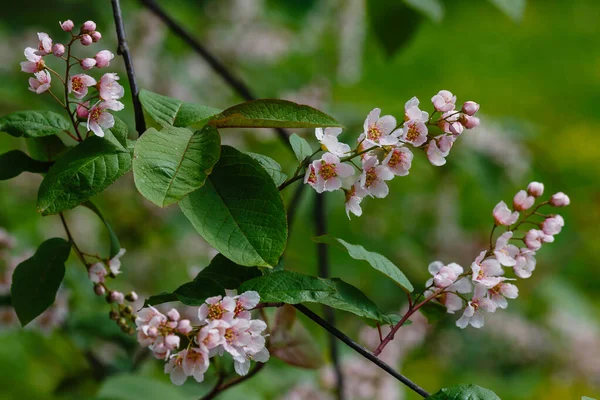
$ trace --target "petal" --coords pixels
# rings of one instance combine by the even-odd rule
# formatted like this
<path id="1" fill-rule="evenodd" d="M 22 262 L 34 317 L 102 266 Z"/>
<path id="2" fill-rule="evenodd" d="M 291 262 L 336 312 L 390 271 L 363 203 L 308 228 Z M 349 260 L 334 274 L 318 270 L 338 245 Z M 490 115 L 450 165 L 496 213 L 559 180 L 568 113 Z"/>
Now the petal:
<path id="1" fill-rule="evenodd" d="M 377 124 L 381 127 L 381 131 L 382 129 L 384 135 L 387 135 L 391 133 L 395 128 L 397 124 L 396 119 L 396 118 L 390 115 L 386 115 L 378 119 L 380 120 L 378 120 Z"/>

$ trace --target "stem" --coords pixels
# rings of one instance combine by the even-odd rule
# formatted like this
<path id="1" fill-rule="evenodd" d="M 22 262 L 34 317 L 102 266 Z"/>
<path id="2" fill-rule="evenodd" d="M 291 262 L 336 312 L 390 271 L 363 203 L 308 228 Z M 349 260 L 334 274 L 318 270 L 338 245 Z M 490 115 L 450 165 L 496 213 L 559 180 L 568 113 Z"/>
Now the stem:
<path id="1" fill-rule="evenodd" d="M 516 230 L 525 222 L 526 222 L 529 217 L 535 214 L 537 214 L 537 210 L 538 210 L 543 206 L 549 204 L 549 202 L 547 201 L 545 201 L 536 206 L 530 213 L 526 214 L 522 220 L 512 229 L 509 230 L 513 231 Z"/>
<path id="2" fill-rule="evenodd" d="M 83 254 L 76 244 L 70 231 L 63 213 L 60 213 L 59 215 L 62 223 L 66 232 L 68 238 L 77 256 L 88 270 L 88 264 L 85 259 Z"/>
<path id="3" fill-rule="evenodd" d="M 493 238 L 494 232 L 497 227 L 497 225 L 494 225 L 491 231 L 489 239 L 489 250 L 491 251 L 494 247 L 493 242 Z"/>
<path id="4" fill-rule="evenodd" d="M 263 369 L 266 364 L 264 363 L 257 363 L 256 365 L 247 375 L 238 377 L 231 380 L 214 388 L 206 395 L 200 398 L 200 400 L 207 400 L 214 399 L 221 392 L 226 390 L 245 381 L 251 378 Z"/>
<path id="5" fill-rule="evenodd" d="M 117 54 L 123 56 L 132 95 L 132 99 L 135 116 L 135 122 L 137 133 L 141 136 L 146 129 L 141 103 L 139 99 L 139 89 L 137 85 L 133 63 L 130 51 L 127 42 L 119 0 L 111 0 L 118 42 Z"/>
<path id="6" fill-rule="evenodd" d="M 83 140 L 78 130 L 76 120 L 75 122 L 74 116 L 71 112 L 70 106 L 68 86 L 70 68 L 73 66 L 68 63 L 71 57 L 71 49 L 72 45 L 76 38 L 72 38 L 72 39 L 67 45 L 67 55 L 65 75 L 65 97 L 65 108 L 68 114 L 74 128 L 76 134 L 79 140 L 77 141 L 81 141 Z"/>
<path id="7" fill-rule="evenodd" d="M 340 162 L 343 162 L 351 160 L 356 157 L 366 153 L 375 149 L 379 148 L 379 146 L 373 146 L 369 148 L 355 153 L 348 156 L 340 159 Z"/>
<path id="8" fill-rule="evenodd" d="M 64 108 L 65 108 L 65 104 L 50 90 L 46 91 Z"/>
<path id="9" fill-rule="evenodd" d="M 263 308 L 274 307 L 281 307 L 286 304 L 283 302 L 263 302 L 265 303 L 260 303 L 255 306 L 252 310 L 263 309 Z"/>
<path id="10" fill-rule="evenodd" d="M 297 175 L 290 178 L 284 182 L 278 187 L 279 191 L 281 191 L 291 184 L 292 183 L 301 179 L 303 179 L 303 175 Z"/>

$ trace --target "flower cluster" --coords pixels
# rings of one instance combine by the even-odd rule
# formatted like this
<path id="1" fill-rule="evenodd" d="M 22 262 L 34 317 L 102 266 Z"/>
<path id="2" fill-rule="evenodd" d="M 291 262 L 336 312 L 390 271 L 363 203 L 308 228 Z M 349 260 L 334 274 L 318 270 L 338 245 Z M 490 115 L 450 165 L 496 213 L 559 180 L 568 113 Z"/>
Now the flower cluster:
<path id="1" fill-rule="evenodd" d="M 471 101 L 465 102 L 460 110 L 456 110 L 456 96 L 446 90 L 442 90 L 431 99 L 434 109 L 431 115 L 419 108 L 420 101 L 415 97 L 406 102 L 404 112 L 404 121 L 398 125 L 396 118 L 390 115 L 381 116 L 381 110 L 377 108 L 371 111 L 364 122 L 363 132 L 358 136 L 356 149 L 352 149 L 349 145 L 338 140 L 342 128 L 317 128 L 315 134 L 325 152 L 320 159 L 314 161 L 308 165 L 304 178 L 304 183 L 308 184 L 319 193 L 344 189 L 346 196 L 346 212 L 349 218 L 351 212 L 359 217 L 362 213 L 361 202 L 367 196 L 382 198 L 387 196 L 390 191 L 386 182 L 396 177 L 408 175 L 412 164 L 413 154 L 410 147 L 424 150 L 430 162 L 436 166 L 444 165 L 455 140 L 461 135 L 464 129 L 472 129 L 479 125 L 479 119 L 473 115 L 479 110 L 479 105 Z M 360 155 L 361 165 L 355 164 L 352 159 Z"/>
<path id="2" fill-rule="evenodd" d="M 470 325 L 476 328 L 483 327 L 485 313 L 507 308 L 508 300 L 518 297 L 518 287 L 512 283 L 518 278 L 525 279 L 530 277 L 536 266 L 535 254 L 543 245 L 554 241 L 554 236 L 559 233 L 564 225 L 564 219 L 558 214 L 543 215 L 537 211 L 543 206 L 562 207 L 570 204 L 568 196 L 561 192 L 553 195 L 548 201 L 544 201 L 534 206 L 539 197 L 543 195 L 544 185 L 538 182 L 531 182 L 526 190 L 521 190 L 514 197 L 511 210 L 503 200 L 492 210 L 495 223 L 490 240 L 490 248 L 481 252 L 471 265 L 470 271 L 465 271 L 460 265 L 453 263 L 446 265 L 438 261 L 429 265 L 429 271 L 432 276 L 426 283 L 425 298 L 434 299 L 444 305 L 450 314 L 464 309 L 462 316 L 456 321 L 457 327 L 464 328 Z M 504 226 L 505 230 L 493 243 L 493 234 L 496 229 Z M 519 229 L 526 223 L 536 225 L 536 228 L 524 231 Z M 510 268 L 516 278 L 505 277 L 506 268 Z M 534 221 L 536 217 L 542 217 L 543 221 Z M 520 232 L 522 237 L 516 237 Z"/>
<path id="3" fill-rule="evenodd" d="M 251 319 L 251 310 L 258 305 L 260 299 L 257 292 L 249 291 L 238 295 L 233 291 L 227 291 L 226 296 L 217 296 L 208 298 L 198 311 L 200 326 L 192 326 L 188 319 L 180 319 L 179 311 L 172 309 L 165 316 L 153 307 L 145 308 L 139 312 L 135 322 L 138 330 L 138 342 L 151 350 L 156 358 L 166 360 L 165 373 L 169 373 L 172 382 L 177 385 L 183 384 L 189 375 L 199 382 L 203 382 L 204 374 L 210 366 L 210 358 L 228 353 L 233 357 L 235 370 L 240 375 L 247 375 L 251 361 L 266 362 L 269 358 L 269 353 L 266 347 L 266 323 L 259 319 Z M 183 350 L 176 352 L 184 341 Z"/>
<path id="4" fill-rule="evenodd" d="M 67 44 L 53 43 L 53 39 L 46 33 L 38 32 L 38 48 L 27 47 L 24 53 L 27 61 L 21 62 L 21 71 L 34 74 L 29 80 L 30 90 L 38 94 L 49 92 L 74 118 L 75 114 L 78 119 L 73 121 L 76 131 L 81 121 L 87 121 L 87 132 L 91 131 L 98 136 L 104 136 L 104 129 L 111 129 L 114 125 L 114 117 L 107 110 L 118 111 L 123 110 L 124 106 L 119 100 L 124 96 L 124 88 L 117 82 L 119 78 L 116 73 L 106 73 L 98 80 L 85 73 L 71 74 L 71 68 L 78 65 L 84 72 L 95 68 L 104 68 L 109 66 L 114 54 L 108 50 L 100 50 L 94 57 L 80 58 L 72 55 L 72 46 L 78 41 L 84 46 L 88 46 L 99 41 L 102 36 L 100 32 L 96 30 L 96 24 L 92 21 L 85 22 L 77 33 L 73 33 L 74 23 L 70 20 L 59 23 L 64 32 L 70 32 L 71 38 Z M 48 66 L 45 57 L 51 55 L 66 61 L 66 68 L 64 77 Z M 66 88 L 64 101 L 60 100 L 51 90 L 52 82 L 52 75 L 56 76 Z M 90 88 L 95 89 L 94 93 L 86 99 Z M 75 105 L 75 110 L 71 110 L 71 104 Z M 79 132 L 76 139 L 81 140 Z"/>

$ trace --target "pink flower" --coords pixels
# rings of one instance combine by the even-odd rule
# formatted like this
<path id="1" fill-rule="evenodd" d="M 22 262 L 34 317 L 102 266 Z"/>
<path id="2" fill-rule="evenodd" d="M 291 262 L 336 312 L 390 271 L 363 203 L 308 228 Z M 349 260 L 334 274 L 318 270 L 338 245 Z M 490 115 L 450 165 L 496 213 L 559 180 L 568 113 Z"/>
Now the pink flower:
<path id="1" fill-rule="evenodd" d="M 542 222 L 541 227 L 544 234 L 549 235 L 556 235 L 560 233 L 564 224 L 564 219 L 560 215 L 556 215 L 550 218 L 547 218 Z"/>
<path id="2" fill-rule="evenodd" d="M 528 249 L 532 251 L 536 251 L 540 249 L 544 240 L 545 235 L 542 231 L 534 229 L 530 229 L 532 230 L 528 231 L 525 237 L 525 243 Z"/>
<path id="3" fill-rule="evenodd" d="M 379 165 L 379 161 L 375 156 L 364 159 L 362 164 L 363 170 L 360 180 L 360 185 L 366 192 L 368 194 L 375 197 L 382 198 L 386 197 L 389 193 L 389 189 L 385 181 L 393 179 L 394 175 L 392 171 L 383 165 Z"/>
<path id="4" fill-rule="evenodd" d="M 472 101 L 468 101 L 464 103 L 461 111 L 465 114 L 469 116 L 473 116 L 479 110 L 480 106 L 478 103 Z"/>
<path id="5" fill-rule="evenodd" d="M 74 28 L 74 24 L 72 20 L 67 20 L 64 22 L 59 22 L 60 25 L 62 30 L 66 32 L 70 32 Z"/>
<path id="6" fill-rule="evenodd" d="M 456 97 L 449 91 L 445 90 L 441 90 L 437 94 L 433 96 L 431 100 L 433 105 L 437 111 L 444 112 L 454 110 L 456 101 Z"/>
<path id="7" fill-rule="evenodd" d="M 167 321 L 167 317 L 160 312 L 152 306 L 147 307 L 149 308 L 144 308 L 138 312 L 135 322 L 137 327 L 150 326 L 156 326 L 163 322 Z"/>
<path id="8" fill-rule="evenodd" d="M 513 202 L 513 208 L 517 211 L 523 211 L 528 209 L 532 207 L 535 202 L 535 197 L 531 196 L 524 190 L 520 190 L 514 197 Z"/>
<path id="9" fill-rule="evenodd" d="M 350 220 L 350 212 L 357 216 L 362 216 L 362 209 L 360 205 L 363 199 L 368 193 L 361 187 L 359 182 L 356 182 L 349 190 L 345 190 L 345 204 L 346 214 Z"/>
<path id="10" fill-rule="evenodd" d="M 109 269 L 113 275 L 117 275 L 121 273 L 120 269 L 121 265 L 121 263 L 120 258 L 125 254 L 126 250 L 127 249 L 121 248 L 117 254 L 113 258 L 109 260 Z"/>
<path id="11" fill-rule="evenodd" d="M 488 293 L 490 300 L 494 303 L 497 308 L 506 309 L 508 305 L 507 299 L 514 299 L 518 297 L 518 289 L 516 285 L 504 282 L 500 282 L 500 283 L 493 287 L 488 289 Z"/>
<path id="12" fill-rule="evenodd" d="M 473 129 L 479 126 L 480 124 L 480 119 L 473 116 L 463 115 L 459 118 L 459 122 L 467 129 Z"/>
<path id="13" fill-rule="evenodd" d="M 82 24 L 81 30 L 83 33 L 87 33 L 92 32 L 96 30 L 96 24 L 94 21 L 88 20 Z"/>
<path id="14" fill-rule="evenodd" d="M 107 50 L 103 50 L 99 52 L 98 52 L 95 57 L 96 63 L 96 67 L 99 68 L 103 68 L 109 66 L 110 62 L 114 57 L 113 53 Z"/>
<path id="15" fill-rule="evenodd" d="M 408 120 L 404 125 L 402 129 L 402 133 L 401 138 L 403 142 L 410 143 L 414 146 L 418 147 L 424 144 L 427 140 L 428 129 L 424 122 L 419 120 Z"/>
<path id="16" fill-rule="evenodd" d="M 179 321 L 180 317 L 180 314 L 177 309 L 173 308 L 167 312 L 167 316 L 170 321 Z"/>
<path id="17" fill-rule="evenodd" d="M 29 86 L 30 84 L 29 90 L 38 94 L 41 94 L 49 90 L 51 85 L 51 77 L 50 73 L 46 70 L 39 71 L 34 74 L 35 78 L 29 78 Z"/>
<path id="18" fill-rule="evenodd" d="M 429 117 L 428 113 L 419 109 L 419 101 L 417 97 L 413 97 L 405 103 L 405 121 L 417 121 L 424 122 L 428 121 Z"/>
<path id="19" fill-rule="evenodd" d="M 87 34 L 83 34 L 80 38 L 80 43 L 85 46 L 88 46 L 92 44 L 93 42 L 93 40 L 91 36 Z"/>
<path id="20" fill-rule="evenodd" d="M 519 213 L 515 211 L 516 212 L 511 212 L 504 201 L 500 201 L 495 207 L 493 211 L 494 220 L 496 225 L 500 225 L 509 226 L 515 223 L 519 217 Z"/>
<path id="21" fill-rule="evenodd" d="M 167 334 L 169 335 L 165 336 L 164 343 L 165 347 L 169 350 L 172 351 L 178 348 L 180 344 L 180 337 L 174 334 Z"/>
<path id="22" fill-rule="evenodd" d="M 535 253 L 528 249 L 521 249 L 520 254 L 516 256 L 516 263 L 513 269 L 516 276 L 520 278 L 527 278 L 531 277 L 532 273 L 535 269 L 536 265 Z"/>
<path id="23" fill-rule="evenodd" d="M 451 263 L 446 265 L 439 261 L 435 261 L 429 265 L 428 270 L 433 277 L 426 282 L 426 286 L 431 286 L 432 283 L 438 288 L 445 288 L 453 284 L 457 279 L 459 275 L 463 273 L 463 268 L 459 265 L 455 263 Z"/>
<path id="24" fill-rule="evenodd" d="M 407 148 L 403 146 L 393 148 L 387 155 L 381 164 L 386 167 L 396 175 L 399 176 L 404 176 L 408 175 L 411 167 L 413 158 L 413 153 Z"/>
<path id="25" fill-rule="evenodd" d="M 76 111 L 77 116 L 82 119 L 87 119 L 89 114 L 89 101 L 85 101 L 87 102 L 77 104 Z"/>
<path id="26" fill-rule="evenodd" d="M 228 327 L 225 329 L 224 340 L 221 346 L 222 346 L 223 350 L 229 353 L 234 357 L 237 357 L 244 353 L 243 351 L 243 347 L 249 344 L 251 340 L 250 334 L 248 331 L 250 328 L 250 321 L 246 319 L 235 319 L 228 323 Z"/>
<path id="27" fill-rule="evenodd" d="M 96 80 L 90 76 L 85 74 L 79 74 L 71 77 L 71 78 L 68 82 L 68 89 L 69 93 L 73 92 L 76 98 L 81 99 L 88 94 L 88 87 L 96 85 Z"/>
<path id="28" fill-rule="evenodd" d="M 328 152 L 324 153 L 320 161 L 320 165 L 316 173 L 317 180 L 316 187 L 317 192 L 330 191 L 334 191 L 340 189 L 342 185 L 342 178 L 351 177 L 354 173 L 354 168 L 347 164 L 341 163 L 339 158 L 333 154 Z"/>
<path id="29" fill-rule="evenodd" d="M 375 108 L 370 112 L 365 121 L 363 126 L 364 130 L 363 134 L 366 142 L 372 145 L 380 146 L 389 145 L 395 145 L 398 141 L 397 134 L 393 133 L 396 126 L 396 120 L 392 115 L 387 115 L 380 117 L 381 110 L 379 108 Z"/>
<path id="30" fill-rule="evenodd" d="M 236 303 L 234 314 L 235 317 L 238 318 L 250 319 L 251 315 L 250 310 L 257 306 L 260 301 L 260 297 L 257 291 L 247 291 L 239 295 L 235 295 L 235 291 L 230 291 L 226 290 L 226 294 L 234 299 Z"/>
<path id="31" fill-rule="evenodd" d="M 203 351 L 207 352 L 211 351 L 215 349 L 223 343 L 224 339 L 224 335 L 226 330 L 229 326 L 227 322 L 220 320 L 216 320 L 201 328 L 198 333 L 196 337 L 196 341 L 200 347 Z"/>
<path id="32" fill-rule="evenodd" d="M 41 71 L 45 68 L 45 63 L 42 57 L 36 54 L 36 49 L 29 47 L 27 47 L 24 52 L 24 54 L 28 61 L 20 62 L 21 67 L 21 71 L 29 73 L 33 73 Z"/>
<path id="33" fill-rule="evenodd" d="M 65 52 L 65 47 L 63 44 L 57 43 L 53 45 L 52 49 L 52 53 L 57 57 L 61 57 Z"/>
<path id="34" fill-rule="evenodd" d="M 198 312 L 198 316 L 201 321 L 206 319 L 213 320 L 218 320 L 231 321 L 234 317 L 234 312 L 236 307 L 236 303 L 234 299 L 230 297 L 215 296 L 206 299 L 205 304 L 202 304 Z"/>
<path id="35" fill-rule="evenodd" d="M 193 331 L 193 328 L 190 321 L 191 320 L 185 319 L 178 321 L 177 330 L 178 332 L 186 336 Z"/>
<path id="36" fill-rule="evenodd" d="M 52 51 L 52 40 L 49 36 L 49 35 L 43 32 L 38 32 L 38 49 L 36 53 L 38 55 L 43 56 L 51 53 Z"/>
<path id="37" fill-rule="evenodd" d="M 105 277 L 107 273 L 106 269 L 103 263 L 99 262 L 98 262 L 94 264 L 88 269 L 88 276 L 91 282 L 96 283 L 102 283 L 105 281 Z"/>
<path id="38" fill-rule="evenodd" d="M 260 351 L 256 352 L 252 352 L 250 351 L 244 354 L 234 358 L 234 369 L 238 375 L 243 376 L 247 375 L 249 371 L 250 365 L 250 360 L 254 361 L 264 363 L 269 360 L 270 355 L 267 349 L 263 347 Z"/>
<path id="39" fill-rule="evenodd" d="M 494 258 L 490 258 L 484 259 L 486 255 L 486 251 L 483 251 L 471 265 L 473 282 L 478 283 L 489 288 L 496 286 L 497 284 L 505 279 L 500 275 L 504 275 L 504 271 L 500 263 Z"/>
<path id="40" fill-rule="evenodd" d="M 123 97 L 124 93 L 124 88 L 117 81 L 120 79 L 116 73 L 107 73 L 102 76 L 99 85 L 99 94 L 101 99 L 106 101 L 111 100 L 117 100 Z"/>
<path id="41" fill-rule="evenodd" d="M 560 192 L 553 195 L 552 196 L 549 202 L 552 206 L 557 207 L 562 207 L 567 206 L 570 204 L 570 200 L 568 196 L 562 192 Z"/>
<path id="42" fill-rule="evenodd" d="M 509 244 L 509 240 L 513 237 L 513 232 L 508 231 L 504 233 L 497 239 L 494 250 L 494 254 L 501 265 L 508 266 L 512 266 L 516 265 L 516 261 L 515 257 L 519 254 L 519 250 L 515 245 Z"/>
<path id="43" fill-rule="evenodd" d="M 81 66 L 83 70 L 89 70 L 93 68 L 96 64 L 96 60 L 93 58 L 84 58 L 80 63 Z"/>
<path id="44" fill-rule="evenodd" d="M 125 106 L 120 102 L 115 100 L 111 100 L 109 101 L 96 103 L 96 105 L 92 107 L 89 113 L 87 125 L 87 129 L 93 131 L 94 134 L 100 137 L 104 137 L 104 133 L 103 129 L 111 129 L 114 125 L 114 117 L 105 110 L 121 111 Z"/>
<path id="45" fill-rule="evenodd" d="M 439 120 L 438 125 L 445 133 L 449 133 L 458 136 L 463 132 L 464 127 L 461 121 L 461 114 L 453 110 L 442 114 L 440 121 Z"/>
<path id="46" fill-rule="evenodd" d="M 187 380 L 187 376 L 183 369 L 183 361 L 188 351 L 184 349 L 180 352 L 176 354 L 172 355 L 167 364 L 165 364 L 164 371 L 165 373 L 170 374 L 170 379 L 172 383 L 179 386 L 184 384 L 183 383 Z"/>
<path id="47" fill-rule="evenodd" d="M 320 160 L 316 160 L 309 164 L 307 168 L 304 179 L 304 184 L 308 184 L 316 190 L 318 191 L 317 186 L 317 172 L 320 168 Z"/>
<path id="48" fill-rule="evenodd" d="M 475 328 L 481 328 L 484 324 L 484 312 L 495 312 L 496 306 L 494 302 L 485 296 L 487 293 L 487 288 L 482 285 L 476 285 L 473 298 L 468 304 L 461 318 L 455 324 L 462 329 L 466 328 L 469 324 Z"/>
<path id="49" fill-rule="evenodd" d="M 446 156 L 450 153 L 442 151 L 438 146 L 436 139 L 432 139 L 426 146 L 426 152 L 428 159 L 432 165 L 437 166 L 443 166 L 446 162 Z"/>
<path id="50" fill-rule="evenodd" d="M 528 186 L 527 190 L 529 195 L 533 196 L 534 197 L 539 197 L 543 194 L 544 190 L 544 184 L 539 182 L 531 182 Z"/>
<path id="51" fill-rule="evenodd" d="M 183 370 L 186 376 L 192 376 L 196 381 L 200 383 L 204 380 L 204 374 L 207 370 L 209 366 L 209 359 L 208 354 L 199 349 L 200 348 L 191 347 L 184 356 L 182 364 Z"/>
<path id="52" fill-rule="evenodd" d="M 102 37 L 101 33 L 97 31 L 95 31 L 90 34 L 94 43 L 98 42 Z"/>
<path id="53" fill-rule="evenodd" d="M 472 283 L 466 278 L 461 278 L 451 285 L 446 288 L 444 292 L 439 297 L 438 295 L 438 299 L 446 308 L 448 313 L 453 314 L 463 308 L 463 301 L 461 297 L 456 294 L 457 293 L 463 294 L 471 292 L 472 288 Z"/>

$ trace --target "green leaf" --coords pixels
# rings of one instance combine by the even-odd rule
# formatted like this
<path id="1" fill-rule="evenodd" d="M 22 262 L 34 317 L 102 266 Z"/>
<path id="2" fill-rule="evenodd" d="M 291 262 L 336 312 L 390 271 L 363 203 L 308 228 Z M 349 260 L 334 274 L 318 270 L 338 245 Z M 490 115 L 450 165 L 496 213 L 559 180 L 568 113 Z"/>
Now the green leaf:
<path id="1" fill-rule="evenodd" d="M 309 143 L 305 139 L 294 133 L 290 135 L 289 140 L 295 155 L 298 161 L 300 162 L 304 161 L 307 157 L 309 157 L 314 153 Z"/>
<path id="2" fill-rule="evenodd" d="M 82 204 L 85 207 L 89 209 L 97 215 L 103 223 L 107 229 L 109 233 L 110 243 L 110 251 L 109 258 L 113 258 L 120 252 L 121 246 L 118 238 L 111 226 L 108 222 L 103 216 L 99 209 L 90 201 L 88 201 Z"/>
<path id="3" fill-rule="evenodd" d="M 341 239 L 333 237 L 329 235 L 318 236 L 312 239 L 317 243 L 324 243 L 337 246 L 348 251 L 348 254 L 355 259 L 365 261 L 375 269 L 393 280 L 405 290 L 411 293 L 414 289 L 413 286 L 400 269 L 384 256 L 378 253 L 367 251 L 363 246 L 350 244 Z"/>
<path id="4" fill-rule="evenodd" d="M 519 22 L 522 20 L 525 10 L 526 4 L 526 0 L 488 0 L 512 20 L 515 22 Z"/>
<path id="5" fill-rule="evenodd" d="M 435 394 L 427 398 L 430 400 L 501 400 L 495 393 L 487 389 L 471 384 L 461 384 L 448 388 L 444 388 Z"/>
<path id="6" fill-rule="evenodd" d="M 32 257 L 24 261 L 17 266 L 12 278 L 11 295 L 12 304 L 23 327 L 42 313 L 54 303 L 56 294 L 65 274 L 65 263 L 69 256 L 71 244 L 63 239 L 59 238 L 53 238 L 43 242 Z"/>
<path id="7" fill-rule="evenodd" d="M 337 127 L 341 126 L 334 118 L 324 113 L 309 106 L 297 104 L 289 101 L 272 99 L 260 99 L 242 103 L 227 109 L 213 118 L 209 123 L 218 128 L 306 128 L 329 127 Z"/>
<path id="8" fill-rule="evenodd" d="M 140 90 L 139 97 L 141 102 L 146 112 L 159 124 L 164 127 L 174 126 L 179 127 L 185 127 L 197 124 L 204 124 L 213 116 L 221 111 L 221 110 L 210 107 L 185 102 L 145 90 Z"/>
<path id="9" fill-rule="evenodd" d="M 425 15 L 431 19 L 436 22 L 440 22 L 442 20 L 444 13 L 444 8 L 443 3 L 439 0 L 404 0 L 409 6 Z"/>
<path id="10" fill-rule="evenodd" d="M 218 132 L 214 127 L 206 126 L 201 130 L 194 132 L 186 128 L 168 127 L 160 131 L 150 128 L 137 141 L 135 145 L 133 165 L 134 178 L 137 189 L 146 198 L 162 208 L 177 202 L 190 193 L 202 187 L 219 158 L 220 152 L 220 137 Z"/>
<path id="11" fill-rule="evenodd" d="M 271 177 L 273 180 L 276 186 L 280 185 L 287 179 L 287 175 L 282 172 L 281 166 L 278 162 L 267 156 L 260 154 L 256 153 L 246 152 L 246 154 L 257 160 L 260 164 Z"/>
<path id="12" fill-rule="evenodd" d="M 126 374 L 110 376 L 104 383 L 97 394 L 97 398 L 116 400 L 131 400 L 133 396 L 138 399 L 151 400 L 191 400 L 199 396 L 186 395 L 184 390 L 170 383 L 161 382 L 153 378 Z"/>
<path id="13" fill-rule="evenodd" d="M 221 157 L 203 187 L 184 198 L 179 204 L 184 214 L 196 229 L 210 245 L 235 263 L 246 266 L 256 266 L 271 267 L 276 265 L 285 248 L 287 239 L 287 219 L 282 199 L 278 190 L 270 176 L 254 158 L 228 146 L 222 146 Z"/>
<path id="14" fill-rule="evenodd" d="M 95 136 L 87 139 L 70 150 L 52 166 L 39 188 L 37 204 L 38 211 L 44 215 L 55 214 L 71 209 L 83 203 L 93 196 L 100 193 L 128 171 L 131 167 L 131 155 L 129 151 L 103 138 Z"/>
<path id="15" fill-rule="evenodd" d="M 5 180 L 13 178 L 24 172 L 41 173 L 47 172 L 52 164 L 53 163 L 34 160 L 20 150 L 13 150 L 0 155 L 0 180 Z"/>
<path id="16" fill-rule="evenodd" d="M 12 113 L 0 118 L 0 131 L 8 133 L 13 136 L 31 138 L 55 135 L 65 131 L 69 131 L 70 127 L 69 121 L 56 113 L 48 111 L 21 111 Z"/>
<path id="17" fill-rule="evenodd" d="M 370 26 L 377 40 L 382 46 L 387 56 L 391 57 L 411 40 L 423 18 L 420 14 L 403 2 L 396 0 L 368 0 L 368 13 Z"/>
<path id="18" fill-rule="evenodd" d="M 192 282 L 187 283 L 181 286 L 171 293 L 164 293 L 151 297 L 146 301 L 146 305 L 154 305 L 172 301 L 180 301 L 184 304 L 192 306 L 197 306 L 202 304 L 209 297 L 220 295 L 224 295 L 226 289 L 230 290 L 239 288 L 241 284 L 251 279 L 262 276 L 258 268 L 250 268 L 238 265 L 229 260 L 219 253 L 211 260 L 210 264 L 197 275 Z"/>
<path id="19" fill-rule="evenodd" d="M 44 136 L 46 137 L 32 138 L 24 138 L 27 149 L 31 158 L 40 161 L 56 161 L 61 156 L 69 150 L 69 149 L 58 136 Z"/>
<path id="20" fill-rule="evenodd" d="M 443 305 L 436 301 L 430 301 L 420 308 L 421 313 L 425 316 L 430 324 L 432 324 L 438 321 L 446 315 L 447 309 Z"/>

